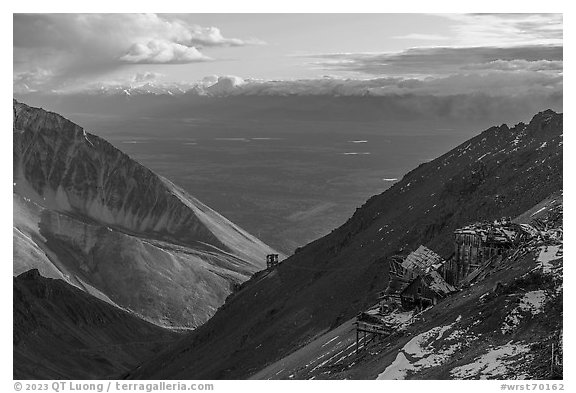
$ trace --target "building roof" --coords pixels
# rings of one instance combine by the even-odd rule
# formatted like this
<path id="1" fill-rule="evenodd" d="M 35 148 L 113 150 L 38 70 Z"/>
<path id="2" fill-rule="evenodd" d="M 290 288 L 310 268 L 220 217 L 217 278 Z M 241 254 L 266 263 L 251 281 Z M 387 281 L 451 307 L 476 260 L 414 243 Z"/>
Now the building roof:
<path id="1" fill-rule="evenodd" d="M 456 230 L 454 233 L 458 235 L 469 234 L 480 236 L 483 242 L 489 241 L 499 243 L 511 243 L 515 241 L 519 232 L 525 229 L 516 224 L 511 223 L 507 220 L 504 219 L 500 220 L 496 220 L 493 222 L 481 222 L 472 224 Z"/>
<path id="2" fill-rule="evenodd" d="M 421 245 L 417 250 L 409 254 L 406 258 L 402 264 L 402 267 L 408 270 L 414 271 L 422 274 L 426 273 L 436 266 L 441 266 L 445 261 L 437 254 L 423 245 Z"/>
<path id="3" fill-rule="evenodd" d="M 401 294 L 403 294 L 407 291 L 409 291 L 413 284 L 419 280 L 421 280 L 426 287 L 431 291 L 435 293 L 441 297 L 444 297 L 451 293 L 456 291 L 455 287 L 447 283 L 438 272 L 434 270 L 430 270 L 428 273 L 420 275 L 413 280 L 407 287 L 402 290 Z"/>
<path id="4" fill-rule="evenodd" d="M 457 290 L 454 287 L 446 282 L 437 271 L 433 270 L 421 278 L 425 284 L 433 291 L 440 295 L 446 295 Z"/>

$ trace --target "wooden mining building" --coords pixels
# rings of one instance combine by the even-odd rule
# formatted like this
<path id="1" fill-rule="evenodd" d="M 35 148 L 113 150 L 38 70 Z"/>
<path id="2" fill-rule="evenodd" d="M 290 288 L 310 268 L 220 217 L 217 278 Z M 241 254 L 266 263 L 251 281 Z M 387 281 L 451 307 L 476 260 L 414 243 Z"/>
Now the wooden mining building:
<path id="1" fill-rule="evenodd" d="M 403 260 L 397 257 L 390 259 L 389 278 L 388 288 L 381 295 L 381 312 L 384 313 L 401 306 L 405 308 L 411 303 L 420 304 L 421 307 L 431 304 L 436 304 L 439 299 L 445 296 L 445 290 L 449 292 L 454 289 L 448 284 L 444 280 L 438 272 L 443 266 L 445 262 L 439 255 L 426 247 L 421 245 L 417 250 L 411 253 Z"/>
<path id="2" fill-rule="evenodd" d="M 360 348 L 359 344 L 362 339 L 365 346 L 370 341 L 379 336 L 387 336 L 396 331 L 399 325 L 388 323 L 386 316 L 396 309 L 409 310 L 420 310 L 436 304 L 440 300 L 448 295 L 456 289 L 445 281 L 437 270 L 443 266 L 445 262 L 440 256 L 424 246 L 420 246 L 417 250 L 411 253 L 402 261 L 398 256 L 390 261 L 389 282 L 387 290 L 382 293 L 379 314 L 362 313 L 358 315 L 356 323 L 356 344 L 357 352 Z"/>
<path id="3" fill-rule="evenodd" d="M 483 222 L 472 224 L 462 228 L 458 229 L 454 232 L 454 244 L 455 248 L 454 255 L 444 267 L 444 278 L 453 285 L 457 285 L 467 276 L 472 272 L 489 261 L 496 263 L 506 256 L 512 248 L 514 248 L 522 241 L 531 236 L 524 226 L 513 223 L 508 219 L 502 219 L 491 222 Z"/>
<path id="4" fill-rule="evenodd" d="M 475 223 L 454 231 L 454 244 L 455 250 L 453 256 L 447 261 L 423 245 L 406 257 L 394 256 L 389 261 L 389 285 L 380 295 L 379 312 L 375 314 L 362 313 L 358 315 L 356 324 L 357 330 L 357 350 L 360 334 L 362 334 L 366 343 L 366 335 L 372 336 L 370 340 L 378 336 L 386 336 L 395 331 L 398 326 L 391 326 L 385 322 L 386 316 L 397 310 L 412 310 L 416 312 L 435 305 L 441 300 L 457 290 L 456 287 L 461 283 L 465 283 L 467 278 L 471 273 L 488 264 L 497 264 L 523 241 L 534 236 L 535 229 L 529 225 L 512 223 L 509 218 L 488 222 Z"/>

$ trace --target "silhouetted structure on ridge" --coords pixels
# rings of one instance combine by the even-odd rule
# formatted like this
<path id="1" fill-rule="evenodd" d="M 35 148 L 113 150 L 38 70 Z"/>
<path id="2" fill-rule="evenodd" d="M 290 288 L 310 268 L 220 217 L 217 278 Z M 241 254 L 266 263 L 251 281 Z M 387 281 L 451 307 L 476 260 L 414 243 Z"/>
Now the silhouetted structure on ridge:
<path id="1" fill-rule="evenodd" d="M 268 254 L 266 258 L 267 265 L 267 269 L 272 269 L 276 267 L 279 263 L 279 254 Z"/>

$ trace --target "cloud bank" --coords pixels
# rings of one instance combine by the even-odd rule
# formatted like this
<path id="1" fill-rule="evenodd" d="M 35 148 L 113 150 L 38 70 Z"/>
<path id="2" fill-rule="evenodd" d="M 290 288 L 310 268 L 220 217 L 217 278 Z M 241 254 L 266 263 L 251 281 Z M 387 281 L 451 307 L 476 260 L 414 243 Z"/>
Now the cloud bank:
<path id="1" fill-rule="evenodd" d="M 483 14 L 441 14 L 451 25 L 451 29 L 458 38 L 457 45 L 466 46 L 521 46 L 538 44 L 543 45 L 562 45 L 563 39 L 563 14 L 542 14 L 512 13 L 490 14 Z"/>
<path id="2" fill-rule="evenodd" d="M 311 79 L 289 80 L 261 80 L 236 76 L 209 76 L 196 84 L 180 85 L 180 91 L 192 91 L 198 94 L 214 96 L 235 95 L 318 95 L 349 96 L 369 95 L 373 96 L 396 95 L 432 95 L 437 96 L 481 94 L 488 96 L 506 96 L 517 97 L 536 94 L 563 94 L 563 47 L 537 45 L 516 47 L 428 48 L 417 48 L 395 53 L 369 54 L 337 54 L 315 55 L 318 60 L 315 64 L 326 71 L 355 71 L 359 77 L 345 78 L 334 76 Z M 139 87 L 126 82 L 122 88 Z"/>
<path id="3" fill-rule="evenodd" d="M 128 68 L 136 64 L 178 64 L 214 61 L 209 48 L 242 46 L 262 43 L 261 41 L 227 37 L 216 27 L 204 27 L 170 17 L 153 14 L 53 14 L 31 15 L 14 14 L 14 71 L 13 80 L 15 93 L 60 91 L 73 93 L 122 94 L 185 94 L 203 96 L 305 96 L 434 96 L 438 97 L 482 95 L 486 97 L 562 97 L 563 83 L 562 14 L 451 14 L 443 16 L 461 46 L 435 46 L 411 48 L 397 52 L 367 53 L 318 53 L 298 57 L 310 68 L 333 76 L 291 80 L 260 80 L 249 76 L 211 75 L 196 83 L 183 83 L 179 81 L 159 82 L 157 73 L 144 72 L 119 80 L 106 80 L 105 72 L 122 67 Z M 398 39 L 441 40 L 449 37 L 436 34 L 414 33 L 393 38 Z"/>
<path id="4" fill-rule="evenodd" d="M 489 70 L 502 70 L 507 63 L 512 63 L 515 69 L 533 70 L 546 64 L 549 71 L 562 71 L 563 47 L 559 45 L 530 45 L 528 46 L 502 47 L 434 47 L 414 48 L 395 53 L 343 53 L 310 55 L 307 57 L 317 59 L 313 64 L 318 67 L 328 70 L 346 71 L 372 75 L 393 75 L 434 76 L 452 74 L 476 69 Z"/>

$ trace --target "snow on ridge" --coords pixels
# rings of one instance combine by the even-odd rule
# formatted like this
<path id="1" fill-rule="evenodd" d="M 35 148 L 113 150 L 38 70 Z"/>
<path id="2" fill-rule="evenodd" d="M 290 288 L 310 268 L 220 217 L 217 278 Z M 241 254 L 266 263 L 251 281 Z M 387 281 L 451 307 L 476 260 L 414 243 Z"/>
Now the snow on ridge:
<path id="1" fill-rule="evenodd" d="M 522 131 L 518 133 L 514 140 L 512 141 L 512 145 L 515 146 L 517 146 L 520 142 L 522 138 L 524 135 L 524 130 L 522 130 Z"/>

